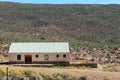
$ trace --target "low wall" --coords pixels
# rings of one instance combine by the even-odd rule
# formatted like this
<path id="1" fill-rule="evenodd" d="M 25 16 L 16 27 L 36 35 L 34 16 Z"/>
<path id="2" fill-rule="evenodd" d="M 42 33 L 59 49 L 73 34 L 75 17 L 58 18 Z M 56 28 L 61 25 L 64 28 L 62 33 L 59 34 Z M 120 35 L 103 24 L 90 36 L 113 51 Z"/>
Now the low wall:
<path id="1" fill-rule="evenodd" d="M 10 64 L 24 64 L 24 61 L 9 61 Z"/>
<path id="2" fill-rule="evenodd" d="M 58 66 L 72 66 L 77 67 L 82 66 L 94 68 L 97 68 L 97 63 L 71 63 L 68 61 L 32 61 L 31 65 L 32 64 L 52 64 Z M 8 63 L 12 64 L 25 64 L 25 62 L 23 61 L 12 61 Z"/>
<path id="3" fill-rule="evenodd" d="M 69 66 L 73 66 L 77 67 L 82 66 L 94 68 L 97 68 L 97 63 L 81 63 L 77 64 L 79 63 L 75 63 L 73 64 L 69 64 Z"/>
<path id="4" fill-rule="evenodd" d="M 58 66 L 69 66 L 69 61 L 32 61 L 31 65 L 32 64 L 52 64 Z M 25 62 L 23 61 L 11 61 L 8 63 L 13 64 L 25 64 Z"/>
<path id="5" fill-rule="evenodd" d="M 69 61 L 33 61 L 32 64 L 53 64 L 57 66 L 68 66 L 69 65 Z"/>

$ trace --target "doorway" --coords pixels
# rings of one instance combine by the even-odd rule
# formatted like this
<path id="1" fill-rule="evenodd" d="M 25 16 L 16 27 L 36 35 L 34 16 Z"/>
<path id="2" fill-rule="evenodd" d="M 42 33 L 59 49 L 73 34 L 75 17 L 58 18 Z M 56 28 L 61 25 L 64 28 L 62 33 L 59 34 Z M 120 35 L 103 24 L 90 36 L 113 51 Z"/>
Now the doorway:
<path id="1" fill-rule="evenodd" d="M 25 64 L 31 64 L 32 62 L 32 55 L 25 55 Z"/>

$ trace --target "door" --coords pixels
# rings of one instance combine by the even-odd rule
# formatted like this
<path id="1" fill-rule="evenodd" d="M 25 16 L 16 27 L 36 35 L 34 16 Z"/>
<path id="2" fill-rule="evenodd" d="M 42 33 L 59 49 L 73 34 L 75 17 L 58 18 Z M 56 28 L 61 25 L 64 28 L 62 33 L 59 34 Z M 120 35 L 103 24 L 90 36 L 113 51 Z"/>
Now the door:
<path id="1" fill-rule="evenodd" d="M 32 62 L 32 55 L 25 55 L 25 64 L 31 64 Z"/>

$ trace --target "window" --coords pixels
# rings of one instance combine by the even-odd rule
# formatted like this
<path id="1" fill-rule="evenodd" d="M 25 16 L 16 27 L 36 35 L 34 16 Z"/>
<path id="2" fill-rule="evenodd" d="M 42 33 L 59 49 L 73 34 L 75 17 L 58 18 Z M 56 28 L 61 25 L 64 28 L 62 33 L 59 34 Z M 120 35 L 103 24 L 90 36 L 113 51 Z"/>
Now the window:
<path id="1" fill-rule="evenodd" d="M 40 57 L 38 56 L 40 55 L 36 55 L 36 58 Z"/>
<path id="2" fill-rule="evenodd" d="M 59 58 L 59 55 L 56 55 L 57 58 Z"/>
<path id="3" fill-rule="evenodd" d="M 44 58 L 44 60 L 49 60 L 49 56 L 47 55 L 45 55 Z"/>
<path id="4" fill-rule="evenodd" d="M 63 57 L 65 58 L 66 56 L 64 53 Z"/>
<path id="5" fill-rule="evenodd" d="M 21 55 L 17 55 L 17 60 L 21 60 Z"/>

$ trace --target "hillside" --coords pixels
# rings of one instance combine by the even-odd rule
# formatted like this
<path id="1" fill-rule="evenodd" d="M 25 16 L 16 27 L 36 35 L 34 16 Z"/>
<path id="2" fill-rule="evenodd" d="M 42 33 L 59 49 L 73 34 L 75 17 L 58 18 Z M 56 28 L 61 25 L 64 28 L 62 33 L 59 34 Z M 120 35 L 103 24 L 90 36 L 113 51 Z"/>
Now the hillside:
<path id="1" fill-rule="evenodd" d="M 105 45 L 114 46 L 119 46 L 120 48 L 120 5 L 115 4 L 107 5 L 74 5 L 76 4 L 70 5 L 57 5 L 37 4 L 24 4 L 14 3 L 0 2 L 0 42 L 3 43 L 7 43 L 19 41 L 25 41 L 23 42 L 30 41 L 28 42 L 35 41 L 68 41 L 70 42 L 72 46 L 77 46 L 77 47 L 81 46 L 96 47 L 101 47 Z"/>

